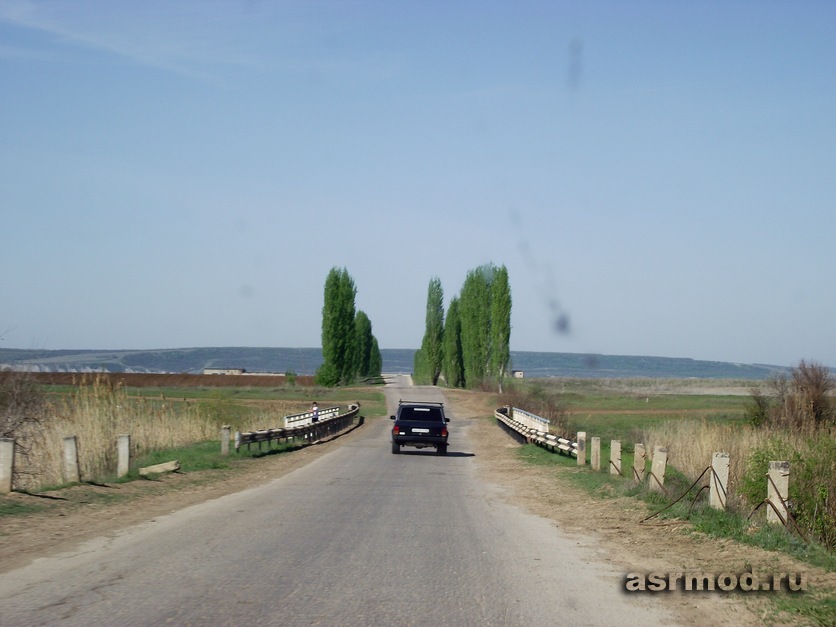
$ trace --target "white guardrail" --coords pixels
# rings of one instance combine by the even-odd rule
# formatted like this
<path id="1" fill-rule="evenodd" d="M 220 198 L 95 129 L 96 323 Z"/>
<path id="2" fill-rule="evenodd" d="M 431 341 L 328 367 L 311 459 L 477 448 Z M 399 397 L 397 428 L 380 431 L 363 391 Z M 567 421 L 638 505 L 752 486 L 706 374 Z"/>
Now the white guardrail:
<path id="1" fill-rule="evenodd" d="M 313 415 L 314 415 L 312 411 L 286 416 L 284 418 L 285 427 L 296 427 L 309 424 L 312 424 Z M 322 421 L 339 415 L 339 407 L 333 407 L 325 409 L 319 410 L 319 420 Z"/>
<path id="2" fill-rule="evenodd" d="M 548 433 L 549 424 L 548 420 L 517 408 L 502 407 L 495 410 L 494 416 L 503 428 L 527 442 L 535 444 L 557 453 L 577 457 L 577 442 Z"/>
<path id="3" fill-rule="evenodd" d="M 314 442 L 342 431 L 350 426 L 359 412 L 359 403 L 349 405 L 347 413 L 341 414 L 338 406 L 319 411 L 320 418 L 316 423 L 312 422 L 312 411 L 285 417 L 285 424 L 290 425 L 283 428 L 260 430 L 246 432 L 235 432 L 235 448 L 237 452 L 245 444 L 249 450 L 251 444 L 258 443 L 260 448 L 262 442 L 280 441 L 301 438 Z"/>

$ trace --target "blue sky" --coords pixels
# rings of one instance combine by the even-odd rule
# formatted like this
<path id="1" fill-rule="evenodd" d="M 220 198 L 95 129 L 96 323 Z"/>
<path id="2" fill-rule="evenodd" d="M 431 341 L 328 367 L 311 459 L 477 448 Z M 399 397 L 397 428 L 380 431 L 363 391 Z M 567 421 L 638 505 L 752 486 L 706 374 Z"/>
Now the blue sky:
<path id="1" fill-rule="evenodd" d="M 836 3 L 748 1 L 430 2 L 0 1 L 0 286 L 0 346 L 7 348 L 166 348 L 202 346 L 319 346 L 324 281 L 331 267 L 346 267 L 357 287 L 356 307 L 368 313 L 381 348 L 415 348 L 422 339 L 428 281 L 440 277 L 447 302 L 460 291 L 467 272 L 487 262 L 507 266 L 513 291 L 512 350 L 665 356 L 790 366 L 805 358 L 836 367 Z M 555 329 L 561 315 L 570 320 L 567 333 Z"/>

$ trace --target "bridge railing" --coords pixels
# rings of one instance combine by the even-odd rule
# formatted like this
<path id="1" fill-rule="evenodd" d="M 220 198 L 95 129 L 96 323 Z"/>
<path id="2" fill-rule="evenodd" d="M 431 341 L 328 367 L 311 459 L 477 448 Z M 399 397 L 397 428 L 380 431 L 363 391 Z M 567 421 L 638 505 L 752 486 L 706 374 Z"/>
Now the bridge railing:
<path id="1" fill-rule="evenodd" d="M 246 445 L 249 451 L 252 444 L 265 442 L 269 444 L 273 441 L 287 441 L 301 438 L 310 442 L 314 442 L 335 434 L 351 426 L 359 413 L 359 404 L 351 404 L 345 413 L 340 414 L 340 407 L 329 408 L 320 412 L 320 418 L 318 422 L 311 422 L 312 412 L 285 417 L 285 423 L 288 424 L 288 418 L 296 418 L 295 426 L 245 432 L 235 432 L 235 449 L 239 452 L 241 447 Z M 308 415 L 308 420 L 299 417 Z M 293 420 L 290 424 L 294 424 Z"/>
<path id="2" fill-rule="evenodd" d="M 287 416 L 284 417 L 285 428 L 291 427 L 295 427 L 312 423 L 314 413 L 311 411 L 301 413 Z M 320 421 L 338 416 L 340 409 L 338 406 L 325 409 L 319 410 L 319 419 Z"/>
<path id="3" fill-rule="evenodd" d="M 578 453 L 578 443 L 565 438 L 548 433 L 548 420 L 517 408 L 509 407 L 502 407 L 495 410 L 494 416 L 507 432 L 514 434 L 518 439 L 532 443 L 557 453 L 577 457 Z"/>

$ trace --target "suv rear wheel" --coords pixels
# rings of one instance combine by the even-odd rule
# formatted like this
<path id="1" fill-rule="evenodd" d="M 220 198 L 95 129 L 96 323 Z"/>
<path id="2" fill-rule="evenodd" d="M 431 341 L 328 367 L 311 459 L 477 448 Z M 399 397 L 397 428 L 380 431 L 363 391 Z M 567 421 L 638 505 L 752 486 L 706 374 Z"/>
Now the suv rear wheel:
<path id="1" fill-rule="evenodd" d="M 392 442 L 392 453 L 395 454 L 399 454 L 400 452 L 400 445 L 394 442 Z"/>
<path id="2" fill-rule="evenodd" d="M 439 444 L 437 447 L 437 454 L 440 455 L 447 455 L 447 444 Z"/>

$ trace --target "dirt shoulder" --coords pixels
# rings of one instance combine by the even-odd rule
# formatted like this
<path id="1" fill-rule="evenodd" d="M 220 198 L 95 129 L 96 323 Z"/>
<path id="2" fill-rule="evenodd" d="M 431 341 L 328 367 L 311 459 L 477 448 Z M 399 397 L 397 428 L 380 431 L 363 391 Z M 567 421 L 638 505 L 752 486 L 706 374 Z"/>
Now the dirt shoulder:
<path id="1" fill-rule="evenodd" d="M 599 498 L 575 486 L 570 479 L 571 473 L 586 472 L 569 466 L 549 467 L 532 466 L 520 460 L 516 452 L 520 445 L 490 421 L 484 421 L 478 428 L 470 429 L 480 475 L 485 480 L 500 486 L 506 500 L 552 521 L 563 532 L 574 536 L 578 544 L 589 548 L 591 558 L 602 559 L 625 573 L 739 573 L 750 572 L 765 576 L 774 573 L 805 573 L 809 588 L 836 592 L 836 575 L 798 561 L 782 553 L 772 552 L 730 540 L 714 538 L 693 532 L 687 522 L 639 523 L 652 512 L 641 500 L 627 498 Z M 683 625 L 797 625 L 806 623 L 788 614 L 779 615 L 770 595 L 788 595 L 792 593 L 697 593 L 681 592 L 645 593 L 676 614 Z M 456 391 L 447 394 L 457 410 L 457 417 L 476 419 L 490 409 L 478 395 Z"/>
<path id="2" fill-rule="evenodd" d="M 590 561 L 605 561 L 625 573 L 674 572 L 739 573 L 753 569 L 757 573 L 805 573 L 810 586 L 824 590 L 836 590 L 836 575 L 805 565 L 789 557 L 729 541 L 689 533 L 687 524 L 642 525 L 638 522 L 649 513 L 644 503 L 631 499 L 598 499 L 574 486 L 570 480 L 571 467 L 540 467 L 524 464 L 515 452 L 519 445 L 493 424 L 490 402 L 484 394 L 457 391 L 446 393 L 457 420 L 468 421 L 478 472 L 487 481 L 497 486 L 502 499 L 553 521 L 556 526 L 590 551 Z M 165 475 L 155 480 L 141 480 L 123 484 L 77 486 L 38 496 L 17 493 L 0 498 L 1 503 L 40 507 L 36 513 L 0 517 L 0 573 L 18 568 L 40 557 L 54 555 L 95 537 L 111 535 L 126 527 L 202 502 L 252 487 L 286 474 L 362 434 L 361 427 L 342 436 L 290 453 L 266 456 L 258 460 L 232 461 L 229 469 Z M 666 593 L 652 597 L 677 615 L 683 625 L 764 625 L 799 624 L 797 620 L 782 622 L 766 594 Z"/>

